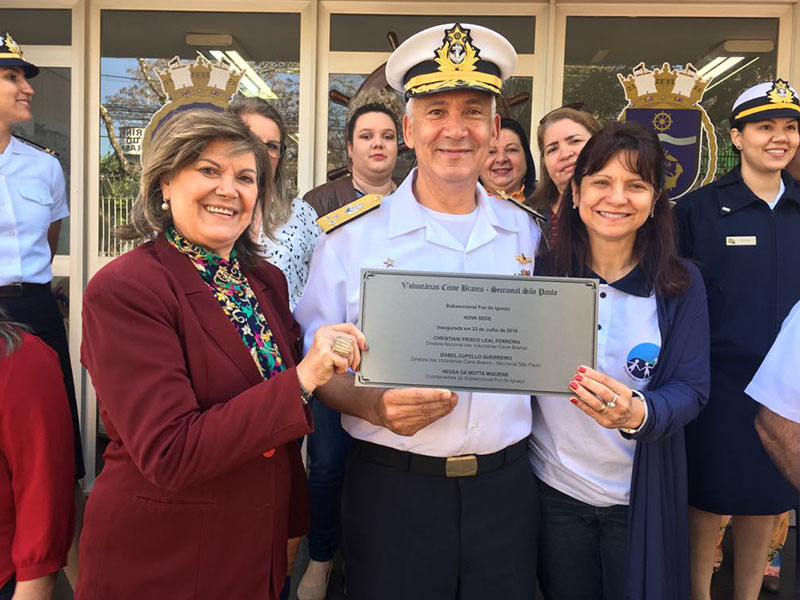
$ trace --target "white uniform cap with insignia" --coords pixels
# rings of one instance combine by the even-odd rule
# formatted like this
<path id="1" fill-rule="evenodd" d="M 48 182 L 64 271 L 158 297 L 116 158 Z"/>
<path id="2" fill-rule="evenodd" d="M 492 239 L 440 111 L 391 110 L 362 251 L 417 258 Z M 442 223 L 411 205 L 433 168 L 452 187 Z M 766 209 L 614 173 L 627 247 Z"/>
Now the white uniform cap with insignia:
<path id="1" fill-rule="evenodd" d="M 765 120 L 780 117 L 792 117 L 800 119 L 800 99 L 796 90 L 785 80 L 779 79 L 778 80 L 756 84 L 745 91 L 735 101 L 730 118 L 730 122 L 732 126 L 737 122 L 749 122 Z"/>
<path id="2" fill-rule="evenodd" d="M 429 28 L 410 37 L 394 50 L 386 64 L 386 77 L 389 85 L 407 98 L 457 89 L 474 89 L 499 95 L 504 81 L 514 74 L 517 63 L 517 55 L 511 43 L 501 35 L 485 27 L 471 24 L 450 23 Z"/>

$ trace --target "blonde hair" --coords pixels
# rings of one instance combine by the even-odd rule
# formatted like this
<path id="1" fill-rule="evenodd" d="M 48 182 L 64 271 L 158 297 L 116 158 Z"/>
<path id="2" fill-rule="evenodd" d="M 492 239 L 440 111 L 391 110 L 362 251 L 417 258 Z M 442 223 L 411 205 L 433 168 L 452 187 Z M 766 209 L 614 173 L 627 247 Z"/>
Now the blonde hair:
<path id="1" fill-rule="evenodd" d="M 266 148 L 250 131 L 239 117 L 231 113 L 208 110 L 191 110 L 175 114 L 157 130 L 144 155 L 138 195 L 134 202 L 128 223 L 118 229 L 117 235 L 120 239 L 141 242 L 152 240 L 173 224 L 171 212 L 163 210 L 162 183 L 195 162 L 210 142 L 225 141 L 231 145 L 231 154 L 252 153 L 256 158 L 258 191 L 255 210 L 271 210 L 272 198 L 272 183 L 269 176 L 269 159 Z M 248 226 L 234 244 L 239 259 L 244 265 L 251 266 L 258 264 L 259 257 L 256 251 L 256 244 L 251 238 Z"/>
<path id="2" fill-rule="evenodd" d="M 276 229 L 288 221 L 291 215 L 291 208 L 293 199 L 290 194 L 290 187 L 288 178 L 284 171 L 286 158 L 285 150 L 278 161 L 273 177 L 273 190 L 274 200 L 271 205 L 271 210 L 262 215 L 262 227 L 265 234 L 275 241 L 272 235 Z M 270 104 L 261 98 L 255 97 L 236 97 L 231 103 L 228 110 L 240 117 L 251 114 L 258 115 L 273 121 L 277 125 L 280 135 L 280 143 L 285 147 L 287 136 L 287 131 L 280 113 Z"/>
<path id="3" fill-rule="evenodd" d="M 552 124 L 562 120 L 567 119 L 581 125 L 592 135 L 601 129 L 600 124 L 590 113 L 568 107 L 563 107 L 554 110 L 547 114 L 540 122 L 537 132 L 537 142 L 540 155 L 539 182 L 535 191 L 530 200 L 531 206 L 538 210 L 550 209 L 559 197 L 559 192 L 551 178 L 545 165 L 544 150 L 544 137 L 547 130 Z"/>

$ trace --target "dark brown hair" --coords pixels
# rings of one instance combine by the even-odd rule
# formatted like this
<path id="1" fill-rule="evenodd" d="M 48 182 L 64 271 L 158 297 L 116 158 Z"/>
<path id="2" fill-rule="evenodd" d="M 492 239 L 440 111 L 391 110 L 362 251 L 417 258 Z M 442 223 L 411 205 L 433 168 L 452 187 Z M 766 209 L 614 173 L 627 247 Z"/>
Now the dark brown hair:
<path id="1" fill-rule="evenodd" d="M 251 153 L 255 155 L 257 170 L 258 195 L 253 215 L 260 211 L 269 212 L 273 201 L 269 162 L 266 146 L 253 134 L 239 117 L 233 113 L 208 110 L 190 110 L 176 115 L 160 128 L 150 143 L 144 156 L 138 195 L 133 205 L 128 223 L 118 229 L 117 235 L 120 239 L 141 242 L 153 239 L 173 224 L 171 211 L 162 209 L 163 198 L 161 184 L 195 162 L 209 143 L 216 141 L 230 142 L 232 154 Z M 260 262 L 256 242 L 252 240 L 248 226 L 234 244 L 239 261 L 246 266 L 255 266 Z"/>
<path id="2" fill-rule="evenodd" d="M 653 215 L 637 231 L 633 252 L 648 285 L 664 296 L 674 296 L 685 290 L 690 283 L 689 272 L 676 256 L 674 224 L 668 197 L 664 188 L 665 170 L 665 154 L 656 135 L 636 122 L 614 122 L 606 126 L 590 138 L 577 159 L 572 184 L 579 190 L 584 177 L 598 172 L 614 157 L 619 157 L 630 171 L 636 174 L 651 185 L 654 191 Z M 592 250 L 586 228 L 579 211 L 573 209 L 573 194 L 571 185 L 566 191 L 559 212 L 560 233 L 552 257 L 553 275 L 584 276 L 591 262 Z"/>

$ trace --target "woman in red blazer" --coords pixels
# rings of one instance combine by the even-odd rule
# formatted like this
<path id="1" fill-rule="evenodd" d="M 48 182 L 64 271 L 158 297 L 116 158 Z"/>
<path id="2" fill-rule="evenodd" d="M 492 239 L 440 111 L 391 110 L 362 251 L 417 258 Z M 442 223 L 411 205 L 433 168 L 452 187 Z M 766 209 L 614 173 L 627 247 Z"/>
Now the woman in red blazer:
<path id="1" fill-rule="evenodd" d="M 248 229 L 255 208 L 269 210 L 269 163 L 266 150 L 236 115 L 191 110 L 172 117 L 157 133 L 145 155 L 140 190 L 123 237 L 147 241 L 103 268 L 91 281 L 84 297 L 82 361 L 91 375 L 110 442 L 104 456 L 105 465 L 89 497 L 80 547 L 80 574 L 75 596 L 79 600 L 277 599 L 285 580 L 287 537 L 304 534 L 308 522 L 305 477 L 296 440 L 312 430 L 307 398 L 335 373 L 357 367 L 365 337 L 350 324 L 327 326 L 298 364 L 299 328 L 290 313 L 286 281 L 278 269 L 258 260 Z"/>

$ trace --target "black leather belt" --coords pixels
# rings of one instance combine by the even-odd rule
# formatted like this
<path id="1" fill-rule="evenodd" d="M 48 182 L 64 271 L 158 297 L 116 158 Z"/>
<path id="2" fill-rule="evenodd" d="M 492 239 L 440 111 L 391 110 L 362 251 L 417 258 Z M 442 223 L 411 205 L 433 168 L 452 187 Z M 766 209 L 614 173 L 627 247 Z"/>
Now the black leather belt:
<path id="1" fill-rule="evenodd" d="M 407 452 L 360 440 L 354 440 L 356 454 L 365 461 L 406 471 L 417 473 L 447 477 L 461 477 L 482 474 L 498 469 L 518 459 L 527 453 L 527 438 L 524 439 L 497 452 L 485 455 L 466 455 L 450 457 L 434 457 Z"/>
<path id="2" fill-rule="evenodd" d="M 10 285 L 0 286 L 0 297 L 5 298 L 31 296 L 47 294 L 51 289 L 50 283 L 41 284 L 37 283 L 15 283 Z"/>

